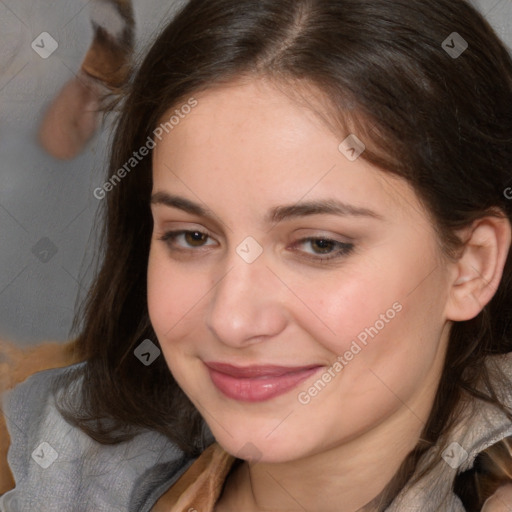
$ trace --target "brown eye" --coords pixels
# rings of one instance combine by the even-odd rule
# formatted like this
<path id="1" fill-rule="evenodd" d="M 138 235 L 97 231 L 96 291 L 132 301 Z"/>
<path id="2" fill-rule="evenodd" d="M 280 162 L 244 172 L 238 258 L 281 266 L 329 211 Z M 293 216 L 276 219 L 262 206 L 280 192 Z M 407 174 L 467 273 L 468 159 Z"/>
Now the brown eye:
<path id="1" fill-rule="evenodd" d="M 318 249 L 317 253 L 323 254 L 327 254 L 331 252 L 335 247 L 335 242 L 331 240 L 319 239 L 314 239 L 312 240 L 311 241 L 311 247 L 314 249 Z"/>
<path id="2" fill-rule="evenodd" d="M 166 233 L 158 239 L 162 241 L 172 250 L 181 251 L 189 249 L 199 248 L 211 245 L 207 243 L 210 238 L 207 234 L 200 231 L 192 231 L 182 230 L 180 231 L 174 231 Z"/>
<path id="3" fill-rule="evenodd" d="M 208 236 L 200 232 L 194 232 L 190 231 L 185 233 L 185 239 L 188 244 L 194 247 L 199 247 L 203 245 L 208 238 Z"/>
<path id="4" fill-rule="evenodd" d="M 355 248 L 354 244 L 342 242 L 336 240 L 319 237 L 317 238 L 311 237 L 300 240 L 293 245 L 296 246 L 303 247 L 304 251 L 298 251 L 304 253 L 306 258 L 319 261 L 326 261 L 343 257 L 349 255 Z M 309 250 L 305 249 L 309 246 Z"/>

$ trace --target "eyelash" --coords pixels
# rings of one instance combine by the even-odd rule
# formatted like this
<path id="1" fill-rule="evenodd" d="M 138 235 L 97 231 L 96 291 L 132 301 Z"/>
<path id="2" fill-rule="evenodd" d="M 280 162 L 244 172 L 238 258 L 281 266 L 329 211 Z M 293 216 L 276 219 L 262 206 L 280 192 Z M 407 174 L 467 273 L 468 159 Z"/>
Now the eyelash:
<path id="1" fill-rule="evenodd" d="M 347 256 L 354 251 L 354 244 L 350 243 L 346 243 L 324 237 L 308 237 L 299 240 L 293 244 L 294 246 L 313 242 L 327 242 L 335 247 L 337 246 L 339 249 L 333 253 L 329 253 L 329 256 L 314 255 L 304 256 L 308 259 L 323 262 Z M 207 238 L 211 238 L 207 234 L 197 230 L 180 230 L 167 232 L 157 240 L 163 241 L 172 251 L 194 251 L 194 248 L 186 249 L 173 247 L 173 244 L 178 237 L 182 235 L 193 234 L 199 234 Z M 200 249 L 205 246 L 200 246 L 196 249 Z"/>

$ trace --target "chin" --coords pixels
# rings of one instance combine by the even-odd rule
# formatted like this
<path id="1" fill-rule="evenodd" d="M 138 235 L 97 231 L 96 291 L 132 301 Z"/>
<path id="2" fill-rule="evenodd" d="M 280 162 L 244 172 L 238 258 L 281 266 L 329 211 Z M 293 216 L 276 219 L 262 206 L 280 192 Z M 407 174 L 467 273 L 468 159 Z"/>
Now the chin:
<path id="1" fill-rule="evenodd" d="M 226 432 L 212 431 L 216 440 L 223 449 L 235 457 L 241 459 L 254 463 L 282 463 L 289 462 L 304 457 L 308 455 L 307 447 L 302 443 L 298 443 L 299 435 L 295 438 L 289 435 L 283 436 L 272 436 L 272 440 L 264 435 L 248 435 L 246 430 L 237 435 L 231 430 L 232 437 Z"/>

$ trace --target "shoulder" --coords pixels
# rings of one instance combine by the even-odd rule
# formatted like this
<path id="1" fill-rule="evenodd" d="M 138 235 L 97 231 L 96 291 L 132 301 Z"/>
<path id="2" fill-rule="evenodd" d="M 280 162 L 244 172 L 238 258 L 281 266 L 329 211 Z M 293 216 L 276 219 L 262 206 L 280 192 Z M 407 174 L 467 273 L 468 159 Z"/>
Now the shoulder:
<path id="1" fill-rule="evenodd" d="M 512 422 L 509 416 L 496 405 L 473 399 L 472 403 L 473 407 L 468 410 L 468 417 L 466 422 L 461 422 L 459 428 L 462 433 L 460 444 L 464 446 L 469 455 L 468 459 L 461 466 L 460 470 L 466 470 L 471 468 L 477 455 L 491 446 L 512 435 Z M 512 415 L 512 353 L 507 354 L 487 356 L 485 364 L 488 369 L 493 388 L 500 401 Z M 488 393 L 487 389 L 482 388 L 481 391 Z"/>
<path id="2" fill-rule="evenodd" d="M 472 469 L 476 458 L 481 452 L 512 435 L 512 422 L 503 411 L 494 405 L 472 397 L 466 404 L 465 412 L 450 432 L 449 439 L 440 456 L 436 450 L 430 450 L 418 466 L 417 472 L 423 469 L 434 457 L 437 462 L 433 470 L 414 483 L 407 484 L 387 509 L 386 512 L 398 512 L 404 510 L 431 512 L 442 510 L 463 512 L 465 509 L 459 497 L 454 491 L 454 481 L 459 474 Z M 505 407 L 512 410 L 512 353 L 486 357 L 485 363 L 489 370 L 491 381 L 498 396 Z"/>
<path id="3" fill-rule="evenodd" d="M 3 395 L 3 408 L 11 440 L 8 461 L 16 483 L 15 489 L 5 494 L 0 500 L 0 511 L 5 503 L 9 502 L 12 511 L 45 510 L 76 511 L 78 502 L 82 511 L 149 510 L 149 505 L 157 499 L 163 490 L 193 462 L 169 439 L 154 431 L 143 432 L 130 441 L 113 445 L 103 445 L 96 442 L 79 429 L 66 422 L 55 406 L 54 386 L 66 372 L 78 372 L 84 362 L 67 367 L 39 372 Z M 81 379 L 77 378 L 73 385 L 78 389 Z"/>

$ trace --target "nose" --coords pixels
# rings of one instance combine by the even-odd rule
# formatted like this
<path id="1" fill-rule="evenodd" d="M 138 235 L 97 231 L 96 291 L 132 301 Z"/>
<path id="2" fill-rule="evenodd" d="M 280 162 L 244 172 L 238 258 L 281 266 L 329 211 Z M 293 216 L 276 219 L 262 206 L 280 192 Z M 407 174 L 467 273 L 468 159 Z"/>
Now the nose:
<path id="1" fill-rule="evenodd" d="M 213 332 L 217 339 L 223 343 L 232 347 L 239 348 L 264 341 L 278 335 L 285 327 L 287 323 L 287 317 L 284 301 L 286 296 L 282 284 L 275 275 L 268 267 L 263 256 L 253 263 L 246 263 L 235 255 L 227 272 L 220 280 L 212 291 L 206 318 L 207 328 Z"/>

